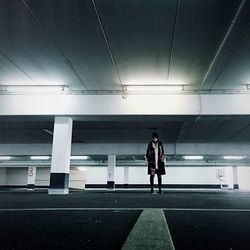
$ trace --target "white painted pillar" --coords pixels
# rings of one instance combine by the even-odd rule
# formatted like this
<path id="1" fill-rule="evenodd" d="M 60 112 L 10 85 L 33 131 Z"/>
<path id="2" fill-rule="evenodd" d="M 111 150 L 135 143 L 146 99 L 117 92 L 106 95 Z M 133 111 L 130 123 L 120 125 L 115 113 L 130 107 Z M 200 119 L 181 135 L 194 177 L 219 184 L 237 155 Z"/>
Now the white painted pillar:
<path id="1" fill-rule="evenodd" d="M 124 168 L 124 188 L 128 188 L 129 184 L 129 168 L 130 167 L 126 166 Z"/>
<path id="2" fill-rule="evenodd" d="M 108 155 L 108 160 L 107 177 L 107 189 L 111 189 L 114 190 L 115 188 L 115 179 L 114 175 L 115 173 L 116 159 L 116 155 Z"/>
<path id="3" fill-rule="evenodd" d="M 238 166 L 232 166 L 233 170 L 233 189 L 239 189 L 238 176 Z"/>
<path id="4" fill-rule="evenodd" d="M 27 189 L 29 190 L 33 190 L 35 187 L 36 171 L 36 167 L 30 166 L 28 167 L 27 180 Z"/>
<path id="5" fill-rule="evenodd" d="M 52 153 L 51 169 L 50 178 L 50 183 L 49 194 L 69 194 L 69 182 L 70 160 L 71 151 L 72 129 L 73 123 L 72 118 L 68 117 L 57 117 L 55 118 L 53 138 Z"/>

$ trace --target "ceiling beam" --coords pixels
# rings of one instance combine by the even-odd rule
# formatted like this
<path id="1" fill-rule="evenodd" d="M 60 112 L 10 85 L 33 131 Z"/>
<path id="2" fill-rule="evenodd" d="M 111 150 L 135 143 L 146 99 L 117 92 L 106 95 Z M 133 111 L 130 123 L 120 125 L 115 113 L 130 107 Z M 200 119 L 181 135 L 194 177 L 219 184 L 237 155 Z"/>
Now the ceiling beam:
<path id="1" fill-rule="evenodd" d="M 220 95 L 145 95 L 129 95 L 125 100 L 119 95 L 68 95 L 0 95 L 0 115 L 4 116 L 21 115 L 50 115 L 55 116 L 59 115 L 70 116 L 97 115 L 250 115 L 250 94 Z"/>
<path id="2" fill-rule="evenodd" d="M 220 156 L 227 155 L 237 155 L 250 156 L 250 143 L 244 143 L 246 144 L 238 143 L 177 143 L 175 144 L 172 143 L 168 144 L 164 144 L 165 154 L 168 155 L 216 155 Z M 145 155 L 147 146 L 147 143 L 73 143 L 72 148 L 71 155 L 107 155 L 111 154 L 120 155 Z M 0 155 L 10 155 L 14 156 L 31 155 L 51 155 L 52 149 L 52 144 L 0 144 Z"/>

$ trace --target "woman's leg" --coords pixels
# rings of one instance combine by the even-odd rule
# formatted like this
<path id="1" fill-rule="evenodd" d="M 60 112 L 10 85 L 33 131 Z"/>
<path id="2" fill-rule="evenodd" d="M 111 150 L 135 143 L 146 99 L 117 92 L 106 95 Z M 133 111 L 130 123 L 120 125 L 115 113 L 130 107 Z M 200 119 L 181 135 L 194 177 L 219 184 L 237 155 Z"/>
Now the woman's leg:
<path id="1" fill-rule="evenodd" d="M 162 185 L 162 178 L 160 174 L 157 174 L 158 180 L 159 193 L 162 193 L 161 187 Z"/>
<path id="2" fill-rule="evenodd" d="M 154 175 L 150 175 L 150 181 L 151 193 L 155 192 L 154 191 Z"/>

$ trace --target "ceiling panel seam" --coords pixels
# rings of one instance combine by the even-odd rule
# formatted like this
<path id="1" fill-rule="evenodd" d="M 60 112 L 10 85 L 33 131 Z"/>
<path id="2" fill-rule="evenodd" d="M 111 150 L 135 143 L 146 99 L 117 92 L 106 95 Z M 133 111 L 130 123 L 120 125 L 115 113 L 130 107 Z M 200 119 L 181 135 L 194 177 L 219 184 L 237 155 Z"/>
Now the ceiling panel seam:
<path id="1" fill-rule="evenodd" d="M 192 119 L 188 120 L 185 121 L 181 129 L 177 138 L 176 142 L 184 142 L 186 137 L 187 138 L 188 138 L 194 125 L 197 121 L 197 116 L 193 117 Z"/>
<path id="2" fill-rule="evenodd" d="M 247 32 L 249 28 L 250 24 L 250 22 L 249 22 L 236 43 L 236 44 L 232 50 L 226 61 L 218 75 L 215 79 L 209 90 L 210 92 L 218 79 L 219 79 L 220 75 L 221 75 L 228 64 L 230 60 L 234 54 L 240 43 L 244 36 Z"/>
<path id="3" fill-rule="evenodd" d="M 44 33 L 47 35 L 54 45 L 58 50 L 64 59 L 67 64 L 74 73 L 76 76 L 84 86 L 87 90 L 88 90 L 87 86 L 83 80 L 79 75 L 75 69 L 69 58 L 67 58 L 67 57 L 57 43 L 50 33 L 48 32 L 44 26 L 39 20 L 38 18 L 26 2 L 25 0 L 22 0 L 24 4 L 30 13 L 39 25 Z"/>
<path id="4" fill-rule="evenodd" d="M 135 124 L 137 132 L 141 140 L 142 139 L 143 139 L 142 135 L 140 131 L 141 131 L 140 126 L 137 121 Z"/>
<path id="5" fill-rule="evenodd" d="M 200 92 L 211 70 L 220 53 L 221 52 L 223 47 L 227 40 L 235 24 L 237 19 L 239 16 L 244 5 L 246 1 L 247 0 L 242 0 L 232 21 L 222 41 L 212 61 L 206 73 L 198 90 L 198 94 L 200 94 Z"/>
<path id="6" fill-rule="evenodd" d="M 171 65 L 173 54 L 174 45 L 176 30 L 177 21 L 179 12 L 180 0 L 177 0 L 177 3 L 175 15 L 175 19 L 173 27 L 172 35 L 171 44 L 170 53 L 168 65 L 167 80 L 168 82 L 169 80 L 169 78 Z"/>
<path id="7" fill-rule="evenodd" d="M 32 79 L 32 77 L 27 74 L 29 73 L 27 73 L 19 66 L 7 56 L 1 51 L 0 50 L 0 54 L 8 61 L 16 67 L 26 76 L 31 80 L 34 81 L 34 79 Z"/>
<path id="8" fill-rule="evenodd" d="M 115 71 L 118 77 L 119 81 L 121 85 L 121 87 L 123 86 L 118 69 L 112 52 L 107 35 L 104 28 L 99 12 L 97 6 L 95 2 L 95 0 L 92 0 L 93 5 L 98 21 L 99 24 L 105 41 L 105 43 L 107 47 L 109 54 L 110 57 Z"/>
<path id="9" fill-rule="evenodd" d="M 225 142 L 231 139 L 237 135 L 239 134 L 250 126 L 248 123 L 246 126 L 245 126 L 241 129 L 240 129 L 237 131 L 232 135 L 225 139 L 224 142 Z"/>
<path id="10" fill-rule="evenodd" d="M 203 140 L 206 142 L 212 137 L 213 137 L 216 132 L 217 130 L 218 132 L 218 128 L 219 129 L 227 122 L 225 121 L 221 122 L 208 136 Z"/>
<path id="11" fill-rule="evenodd" d="M 182 126 L 182 127 L 179 131 L 179 133 L 177 137 L 176 142 L 181 142 L 185 139 L 183 138 L 184 136 L 184 131 L 187 127 L 187 121 L 185 121 Z"/>

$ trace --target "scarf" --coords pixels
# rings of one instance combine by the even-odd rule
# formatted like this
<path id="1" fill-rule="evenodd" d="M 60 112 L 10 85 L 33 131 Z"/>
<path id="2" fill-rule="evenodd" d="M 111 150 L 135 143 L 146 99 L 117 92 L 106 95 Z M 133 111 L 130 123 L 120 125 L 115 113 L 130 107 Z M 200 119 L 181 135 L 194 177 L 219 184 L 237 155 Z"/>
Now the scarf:
<path id="1" fill-rule="evenodd" d="M 155 156 L 155 169 L 158 169 L 158 140 L 156 143 L 152 142 L 152 147 L 154 148 Z"/>

